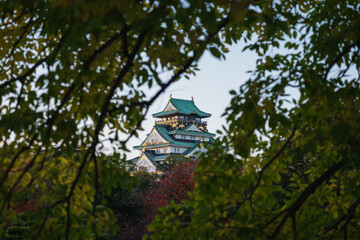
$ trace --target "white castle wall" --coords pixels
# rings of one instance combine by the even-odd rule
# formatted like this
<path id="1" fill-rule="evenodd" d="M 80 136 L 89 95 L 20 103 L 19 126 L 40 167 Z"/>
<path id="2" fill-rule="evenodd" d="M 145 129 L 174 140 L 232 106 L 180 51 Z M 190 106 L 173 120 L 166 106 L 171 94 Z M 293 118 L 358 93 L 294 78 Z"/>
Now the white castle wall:
<path id="1" fill-rule="evenodd" d="M 180 147 L 171 147 L 171 153 L 181 153 L 185 152 L 188 148 Z"/>

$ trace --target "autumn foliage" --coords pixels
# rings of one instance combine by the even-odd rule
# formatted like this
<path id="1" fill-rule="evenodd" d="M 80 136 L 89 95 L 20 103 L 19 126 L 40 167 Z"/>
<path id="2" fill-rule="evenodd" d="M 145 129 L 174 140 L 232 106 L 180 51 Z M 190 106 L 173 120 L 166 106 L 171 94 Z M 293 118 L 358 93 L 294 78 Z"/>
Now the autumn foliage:
<path id="1" fill-rule="evenodd" d="M 130 201 L 128 202 L 127 209 L 133 209 L 132 214 L 129 214 L 129 211 L 120 213 L 115 211 L 115 213 L 120 220 L 121 232 L 118 236 L 118 239 L 140 239 L 147 231 L 147 227 L 152 221 L 161 207 L 166 207 L 172 200 L 176 203 L 181 203 L 181 201 L 188 198 L 188 194 L 193 190 L 195 182 L 193 178 L 196 165 L 196 162 L 186 162 L 182 163 L 179 163 L 175 165 L 166 173 L 159 177 L 151 177 L 148 188 L 142 189 L 134 189 Z M 136 216 L 134 219 L 134 213 Z"/>
<path id="2" fill-rule="evenodd" d="M 19 214 L 17 213 L 22 213 L 27 211 L 36 210 L 38 209 L 36 202 L 37 199 L 32 199 L 25 202 L 19 202 L 15 204 L 12 208 L 14 212 L 14 213 Z"/>

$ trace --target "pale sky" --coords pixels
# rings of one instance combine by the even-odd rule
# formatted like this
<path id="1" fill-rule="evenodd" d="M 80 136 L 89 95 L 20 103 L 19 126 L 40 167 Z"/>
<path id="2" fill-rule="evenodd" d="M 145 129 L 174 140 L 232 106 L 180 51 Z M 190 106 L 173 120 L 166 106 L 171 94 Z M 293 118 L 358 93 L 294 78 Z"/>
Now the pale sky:
<path id="1" fill-rule="evenodd" d="M 132 147 L 141 143 L 152 129 L 155 120 L 151 115 L 164 109 L 168 101 L 171 93 L 174 98 L 186 99 L 190 100 L 192 96 L 199 109 L 205 112 L 213 114 L 210 118 L 204 120 L 208 120 L 208 130 L 214 134 L 218 128 L 220 130 L 225 123 L 225 118 L 220 116 L 224 113 L 225 108 L 229 105 L 231 97 L 229 93 L 232 88 L 238 90 L 240 85 L 250 78 L 250 74 L 246 73 L 249 70 L 255 70 L 256 54 L 248 51 L 242 52 L 244 44 L 240 44 L 231 47 L 229 52 L 226 56 L 226 60 L 220 60 L 207 53 L 201 58 L 198 65 L 199 71 L 188 80 L 184 78 L 174 84 L 163 94 L 157 99 L 149 110 L 147 117 L 142 126 L 146 130 L 139 132 L 139 138 L 132 138 L 127 145 L 131 153 L 127 154 L 128 159 L 139 155 L 138 151 L 133 150 Z"/>

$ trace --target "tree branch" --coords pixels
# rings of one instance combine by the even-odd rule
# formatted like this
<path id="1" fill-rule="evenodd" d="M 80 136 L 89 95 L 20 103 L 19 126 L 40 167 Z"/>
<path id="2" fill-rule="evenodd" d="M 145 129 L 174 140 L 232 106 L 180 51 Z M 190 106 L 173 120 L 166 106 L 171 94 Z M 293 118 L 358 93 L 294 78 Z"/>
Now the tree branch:
<path id="1" fill-rule="evenodd" d="M 96 218 L 96 204 L 98 200 L 99 186 L 99 179 L 98 166 L 97 159 L 95 153 L 95 151 L 93 151 L 93 155 L 92 157 L 94 164 L 94 185 L 95 191 L 94 196 L 93 207 L 93 211 L 92 213 L 95 220 Z M 98 239 L 98 235 L 96 229 L 96 221 L 94 221 L 93 224 L 93 231 L 95 235 L 95 239 Z"/>
<path id="2" fill-rule="evenodd" d="M 46 121 L 47 129 L 46 136 L 49 137 L 51 130 L 52 127 L 57 116 L 58 116 L 59 112 L 65 104 L 69 98 L 72 92 L 75 88 L 75 83 L 71 84 L 64 96 L 60 104 L 55 111 L 52 117 L 47 120 L 49 121 Z M 9 173 L 11 169 L 15 163 L 17 158 L 26 150 L 30 148 L 33 142 L 34 142 L 38 135 L 38 133 L 36 133 L 30 141 L 28 145 L 21 149 L 15 156 L 6 170 L 4 175 L 2 179 L 0 181 L 0 187 L 2 186 Z M 91 57 L 87 62 L 88 65 L 84 64 L 84 68 L 87 68 L 96 57 L 99 54 L 103 51 L 116 39 L 114 35 L 110 40 L 94 52 Z M 1 85 L 0 86 L 1 87 L 5 86 L 9 84 L 13 81 L 18 81 L 16 80 L 24 79 L 33 72 L 36 68 L 38 66 L 42 63 L 46 61 L 46 59 L 51 55 L 49 55 L 36 64 L 27 72 L 23 75 L 8 82 Z M 58 51 L 59 51 L 65 38 L 65 34 L 59 42 L 57 48 L 54 53 L 55 56 Z"/>
<path id="3" fill-rule="evenodd" d="M 33 20 L 34 19 L 30 18 L 29 22 L 25 25 L 24 30 L 20 36 L 14 44 L 11 49 L 9 55 L 12 55 L 16 47 L 20 42 L 23 38 L 27 31 L 27 30 L 31 24 L 32 24 Z"/>
<path id="4" fill-rule="evenodd" d="M 348 223 L 353 216 L 354 213 L 357 207 L 360 202 L 360 198 L 357 198 L 352 202 L 348 208 L 347 213 L 348 214 L 345 214 L 338 219 L 337 220 L 334 224 L 329 227 L 320 235 L 317 237 L 324 237 L 324 235 L 333 230 L 337 229 L 341 222 L 345 220 L 346 220 L 345 224 L 339 229 L 338 230 L 337 232 L 340 232 Z"/>
<path id="5" fill-rule="evenodd" d="M 16 21 L 20 20 L 19 19 L 29 13 L 25 11 L 22 13 L 18 15 L 20 16 L 17 16 L 14 20 L 10 22 L 3 23 L 0 25 L 0 29 L 2 27 L 7 27 L 9 25 L 16 23 Z M 3 16 L 2 19 L 4 19 Z"/>
<path id="6" fill-rule="evenodd" d="M 31 149 L 30 148 L 32 144 L 35 140 L 37 137 L 39 133 L 36 133 L 32 138 L 28 144 L 18 151 L 18 153 L 14 156 L 9 165 L 5 171 L 3 176 L 0 182 L 0 188 L 2 187 L 6 179 L 7 178 L 10 171 L 14 165 L 19 156 L 25 151 L 29 149 Z"/>
<path id="7" fill-rule="evenodd" d="M 115 91 L 121 82 L 126 73 L 129 71 L 132 65 L 132 61 L 141 45 L 144 39 L 145 35 L 145 31 L 140 34 L 140 35 L 137 43 L 129 57 L 127 62 L 112 86 L 103 105 L 98 122 L 95 129 L 94 136 L 95 139 L 83 158 L 81 164 L 78 169 L 78 172 L 70 188 L 69 194 L 66 198 L 67 205 L 66 209 L 67 213 L 67 220 L 65 238 L 68 239 L 70 231 L 71 224 L 70 213 L 70 200 L 73 193 L 76 185 L 81 175 L 82 171 L 86 164 L 90 152 L 94 153 L 96 146 L 98 142 L 98 135 L 100 132 L 105 117 L 108 112 L 108 107 Z M 162 85 L 160 90 L 155 94 L 148 104 L 150 106 L 161 93 L 172 83 L 178 79 L 180 75 L 184 73 L 191 65 L 201 55 L 205 48 L 200 48 L 175 75 L 166 83 Z M 217 31 L 209 35 L 205 42 L 205 46 L 229 21 L 227 17 L 222 23 L 218 26 Z M 137 126 L 131 135 L 132 136 L 138 128 Z M 140 127 L 140 124 L 136 125 Z"/>
<path id="8" fill-rule="evenodd" d="M 5 82 L 2 84 L 0 84 L 0 89 L 3 88 L 4 88 L 14 82 L 18 81 L 22 82 L 29 76 L 42 64 L 50 58 L 50 56 L 53 56 L 54 58 L 61 48 L 66 36 L 64 34 L 56 46 L 55 51 L 52 53 L 51 53 L 37 62 L 36 62 L 34 66 L 32 67 L 27 71 L 23 74 L 15 78 L 10 79 L 9 81 Z"/>
<path id="9" fill-rule="evenodd" d="M 297 128 L 298 127 L 294 126 L 290 136 L 289 136 L 284 144 L 281 148 L 270 160 L 261 170 L 259 173 L 259 176 L 257 181 L 255 185 L 252 189 L 249 195 L 244 201 L 250 200 L 252 197 L 255 191 L 258 187 L 260 183 L 264 173 L 267 168 L 278 158 L 285 149 L 290 142 L 292 138 L 293 138 Z"/>
<path id="10" fill-rule="evenodd" d="M 346 218 L 345 218 L 346 220 L 344 224 L 338 231 L 339 232 L 343 230 L 344 232 L 344 238 L 347 239 L 347 227 L 351 219 L 353 218 L 354 214 L 355 211 L 360 202 L 360 198 L 357 198 L 350 206 L 348 210 L 348 212 Z"/>
<path id="11" fill-rule="evenodd" d="M 5 206 L 5 203 L 10 201 L 11 196 L 16 187 L 19 183 L 26 173 L 32 166 L 35 161 L 41 150 L 41 148 L 40 146 L 38 150 L 31 160 L 24 168 L 22 172 L 10 189 L 6 195 L 3 201 L 2 205 L 0 209 L 0 216 Z"/>
<path id="12" fill-rule="evenodd" d="M 150 100 L 146 102 L 147 106 L 147 108 L 141 120 L 137 125 L 136 127 L 129 136 L 123 143 L 126 144 L 135 133 L 141 125 L 141 123 L 144 119 L 148 111 L 148 109 L 159 96 L 173 83 L 185 72 L 187 71 L 189 67 L 193 64 L 193 62 L 197 60 L 199 55 L 200 57 L 203 52 L 205 50 L 200 48 L 195 52 L 194 52 L 193 56 L 187 60 L 187 61 L 178 72 L 177 72 L 164 84 L 162 84 L 160 89 Z M 217 31 L 216 31 L 208 36 L 205 42 L 205 45 L 224 27 L 228 24 L 229 20 L 229 18 L 225 18 L 222 22 L 217 28 Z"/>
<path id="13" fill-rule="evenodd" d="M 296 213 L 298 209 L 299 209 L 309 196 L 315 192 L 316 188 L 320 186 L 323 182 L 327 181 L 333 174 L 344 166 L 345 162 L 344 160 L 341 161 L 329 167 L 327 171 L 318 178 L 305 189 L 296 200 L 292 205 L 291 207 L 287 209 L 285 214 L 278 226 L 276 228 L 272 235 L 270 235 L 269 239 L 274 239 L 280 231 L 283 226 L 285 223 L 288 217 L 294 217 Z"/>
<path id="14" fill-rule="evenodd" d="M 98 142 L 98 136 L 102 127 L 110 102 L 116 90 L 123 79 L 130 69 L 133 64 L 133 61 L 142 44 L 144 40 L 146 35 L 146 31 L 144 31 L 140 34 L 134 49 L 128 59 L 126 64 L 120 72 L 118 76 L 115 80 L 110 90 L 104 103 L 100 114 L 99 119 L 96 125 L 94 135 L 94 140 L 90 147 L 86 153 L 79 167 L 78 172 L 70 188 L 69 194 L 66 198 L 67 204 L 67 215 L 66 234 L 65 232 L 66 239 L 69 239 L 70 227 L 71 227 L 70 216 L 70 200 L 71 198 L 77 183 L 87 162 L 87 159 L 90 153 L 93 155 L 95 151 L 96 146 Z"/>
<path id="15" fill-rule="evenodd" d="M 107 48 L 115 41 L 119 38 L 122 37 L 126 36 L 127 32 L 132 28 L 128 25 L 126 25 L 116 34 L 112 36 L 109 40 L 104 43 L 104 44 L 94 51 L 92 55 L 84 65 L 84 69 L 88 69 L 93 61 L 95 60 L 97 56 Z"/>
<path id="16" fill-rule="evenodd" d="M 360 47 L 360 41 L 356 41 L 355 43 L 350 45 L 343 49 L 343 50 L 329 65 L 329 66 L 326 71 L 325 76 L 325 80 L 326 80 L 330 71 L 336 63 L 340 61 L 342 57 L 344 57 L 347 53 L 351 51 L 352 48 L 356 46 L 359 47 Z"/>

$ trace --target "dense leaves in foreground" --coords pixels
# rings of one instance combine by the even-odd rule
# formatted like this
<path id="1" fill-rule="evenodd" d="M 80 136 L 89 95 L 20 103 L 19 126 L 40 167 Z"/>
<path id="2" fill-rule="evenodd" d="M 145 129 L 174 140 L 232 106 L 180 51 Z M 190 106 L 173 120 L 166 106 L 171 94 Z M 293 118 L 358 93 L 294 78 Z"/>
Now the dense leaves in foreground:
<path id="1" fill-rule="evenodd" d="M 136 135 L 151 104 L 172 84 L 183 76 L 188 78 L 196 69 L 196 63 L 207 49 L 215 57 L 222 58 L 227 51 L 226 46 L 243 39 L 246 50 L 255 52 L 259 57 L 251 78 L 236 91 L 231 91 L 232 100 L 224 115 L 229 122 L 222 132 L 223 136 L 203 155 L 197 168 L 195 189 L 185 208 L 191 209 L 191 217 L 182 218 L 184 205 L 170 204 L 150 227 L 152 239 L 359 239 L 360 164 L 360 73 L 360 2 L 356 0 L 320 0 L 166 1 L 132 1 L 90 0 L 68 1 L 46 0 L 6 0 L 0 2 L 0 213 L 0 239 L 9 236 L 10 228 L 23 216 L 16 215 L 12 206 L 37 194 L 39 208 L 31 216 L 32 231 L 26 236 L 30 238 L 60 239 L 98 238 L 101 234 L 112 231 L 116 221 L 110 209 L 98 206 L 101 192 L 109 193 L 117 186 L 128 186 L 128 175 L 121 163 L 117 168 L 100 154 L 103 142 L 109 141 L 120 154 L 118 159 L 124 160 L 127 140 Z"/>
<path id="2" fill-rule="evenodd" d="M 178 204 L 180 204 L 183 200 L 188 198 L 189 194 L 193 189 L 195 183 L 193 178 L 195 169 L 197 163 L 192 160 L 190 161 L 181 163 L 177 163 L 171 166 L 168 163 L 168 171 L 161 175 L 152 175 L 145 172 L 138 172 L 134 173 L 134 176 L 139 182 L 131 192 L 120 189 L 114 191 L 109 195 L 105 197 L 107 204 L 113 211 L 117 219 L 118 232 L 115 239 L 140 239 L 148 232 L 147 227 L 155 217 L 161 207 L 165 207 L 171 202 Z"/>
<path id="3" fill-rule="evenodd" d="M 245 14 L 246 33 L 243 39 L 249 42 L 245 48 L 256 52 L 259 57 L 256 68 L 251 78 L 236 91 L 231 91 L 233 98 L 224 115 L 229 125 L 222 131 L 223 137 L 210 148 L 202 157 L 197 168 L 196 185 L 191 199 L 186 205 L 193 210 L 191 218 L 186 224 L 179 218 L 180 206 L 176 205 L 169 206 L 157 217 L 150 227 L 153 239 L 360 239 L 360 233 L 360 69 L 360 1 L 293 1 L 255 1 L 257 17 L 251 21 L 250 10 Z M 251 42 L 249 38 L 254 33 L 256 41 Z M 242 175 L 238 170 L 241 166 Z"/>
<path id="4" fill-rule="evenodd" d="M 119 185 L 113 189 L 110 193 L 103 192 L 99 194 L 100 196 L 97 205 L 98 211 L 104 210 L 105 206 L 111 209 L 116 219 L 115 226 L 111 231 L 104 232 L 97 237 L 102 240 L 109 239 L 141 239 L 148 232 L 147 228 L 161 208 L 167 206 L 170 202 L 180 204 L 183 200 L 188 199 L 189 195 L 193 189 L 195 182 L 193 178 L 197 162 L 191 159 L 180 156 L 170 157 L 164 162 L 164 169 L 168 170 L 160 175 L 139 171 L 127 176 L 125 180 L 126 184 Z M 17 215 L 17 219 L 13 224 L 8 226 L 8 234 L 6 239 L 10 240 L 17 239 L 27 239 L 35 227 L 32 217 L 41 207 L 36 204 L 39 198 L 35 195 L 28 199 L 11 206 L 13 210 Z M 119 158 L 116 154 L 115 156 L 104 156 L 108 163 Z M 112 165 L 112 167 L 121 171 L 120 166 Z"/>
<path id="5" fill-rule="evenodd" d="M 110 209 L 98 208 L 99 192 L 110 192 L 113 188 L 126 182 L 127 174 L 123 168 L 114 168 L 103 159 L 101 154 L 104 143 L 109 143 L 119 155 L 118 162 L 125 161 L 126 145 L 129 139 L 137 135 L 150 106 L 168 87 L 182 77 L 189 78 L 197 68 L 197 62 L 207 49 L 215 56 L 221 58 L 226 51 L 225 42 L 230 43 L 237 41 L 241 34 L 238 29 L 250 2 L 216 1 L 191 1 L 147 0 L 143 1 L 83 0 L 73 1 L 51 0 L 0 0 L 0 215 L 0 239 L 9 235 L 8 227 L 13 225 L 18 219 L 12 207 L 16 203 L 26 201 L 27 196 L 37 195 L 37 206 L 42 206 L 32 214 L 33 230 L 28 234 L 28 238 L 81 239 L 96 238 L 114 227 L 114 217 Z"/>

